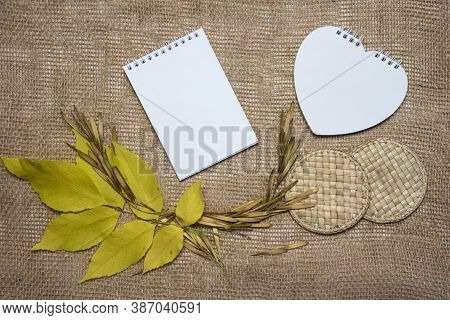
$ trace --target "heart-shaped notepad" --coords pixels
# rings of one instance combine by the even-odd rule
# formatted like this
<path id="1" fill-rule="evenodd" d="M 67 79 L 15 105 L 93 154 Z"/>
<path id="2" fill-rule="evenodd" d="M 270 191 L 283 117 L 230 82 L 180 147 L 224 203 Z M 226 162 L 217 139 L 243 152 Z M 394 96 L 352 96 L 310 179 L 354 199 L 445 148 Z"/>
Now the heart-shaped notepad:
<path id="1" fill-rule="evenodd" d="M 320 135 L 337 135 L 357 132 L 374 126 L 385 120 L 396 111 L 406 96 L 408 84 L 406 73 L 401 65 L 381 51 L 365 51 L 360 40 L 345 29 L 329 26 L 316 29 L 305 38 L 300 47 L 295 61 L 294 78 L 297 95 L 302 112 L 313 133 Z"/>

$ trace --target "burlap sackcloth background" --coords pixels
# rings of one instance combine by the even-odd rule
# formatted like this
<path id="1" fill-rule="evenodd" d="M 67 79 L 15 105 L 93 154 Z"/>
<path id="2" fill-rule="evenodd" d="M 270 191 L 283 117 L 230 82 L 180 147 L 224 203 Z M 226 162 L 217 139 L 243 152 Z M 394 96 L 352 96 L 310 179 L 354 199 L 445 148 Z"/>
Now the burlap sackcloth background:
<path id="1" fill-rule="evenodd" d="M 118 126 L 120 141 L 150 162 L 160 181 L 167 205 L 173 205 L 184 188 L 198 178 L 205 178 L 204 193 L 209 211 L 225 209 L 260 195 L 272 166 L 276 163 L 276 139 L 279 112 L 296 98 L 293 80 L 293 63 L 299 45 L 309 32 L 322 25 L 346 25 L 364 36 L 366 50 L 382 48 L 403 59 L 409 82 L 409 89 L 405 102 L 393 116 L 382 124 L 364 132 L 341 137 L 316 137 L 309 130 L 300 112 L 296 112 L 295 125 L 296 135 L 303 139 L 302 150 L 309 151 L 330 148 L 347 151 L 370 139 L 391 138 L 412 148 L 424 163 L 429 179 L 427 194 L 420 208 L 403 222 L 383 225 L 362 221 L 346 232 L 331 236 L 315 235 L 297 226 L 288 214 L 272 219 L 274 228 L 250 234 L 251 240 L 235 234 L 225 234 L 223 238 L 226 271 L 186 251 L 172 264 L 143 276 L 132 276 L 139 268 L 132 268 L 116 276 L 79 284 L 93 250 L 79 253 L 30 252 L 29 248 L 36 242 L 55 213 L 43 205 L 27 184 L 8 174 L 2 164 L 0 171 L 0 298 L 106 299 L 207 298 L 309 298 L 449 298 L 449 98 L 448 1 L 245 1 L 239 2 L 214 0 L 208 2 L 168 1 L 132 2 L 122 1 L 83 1 L 61 2 L 1 1 L 0 9 L 0 155 L 54 159 L 73 159 L 73 153 L 64 143 L 73 141 L 72 135 L 60 119 L 59 110 L 69 111 L 75 106 L 89 114 L 104 113 L 107 123 Z M 258 131 L 260 144 L 182 183 L 178 181 L 148 120 L 121 67 L 128 61 L 158 47 L 172 37 L 182 35 L 202 25 L 253 127 Z M 249 257 L 252 252 L 298 239 L 307 239 L 311 243 L 306 248 L 275 257 Z"/>

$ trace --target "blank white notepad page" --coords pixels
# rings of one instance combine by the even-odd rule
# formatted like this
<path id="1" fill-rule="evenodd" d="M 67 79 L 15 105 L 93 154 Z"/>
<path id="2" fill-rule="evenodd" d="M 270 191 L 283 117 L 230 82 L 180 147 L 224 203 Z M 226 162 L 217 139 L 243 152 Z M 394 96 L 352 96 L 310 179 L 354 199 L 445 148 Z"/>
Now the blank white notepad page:
<path id="1" fill-rule="evenodd" d="M 257 138 L 211 46 L 203 29 L 199 29 L 179 39 L 124 66 L 125 71 L 171 162 L 179 179 L 182 180 L 257 143 Z"/>

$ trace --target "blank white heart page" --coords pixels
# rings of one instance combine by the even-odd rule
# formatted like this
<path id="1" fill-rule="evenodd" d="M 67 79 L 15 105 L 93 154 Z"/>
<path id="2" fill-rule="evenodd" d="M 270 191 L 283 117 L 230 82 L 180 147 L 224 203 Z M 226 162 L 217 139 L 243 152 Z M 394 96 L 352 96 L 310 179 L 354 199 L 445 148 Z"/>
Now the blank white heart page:
<path id="1" fill-rule="evenodd" d="M 345 29 L 329 26 L 325 26 L 315 30 L 306 37 L 299 48 L 295 63 L 294 74 L 295 87 L 301 110 L 308 124 L 313 132 L 318 135 L 337 135 L 357 132 L 375 126 L 389 117 L 396 111 L 405 98 L 408 85 L 407 76 L 402 66 L 382 51 L 365 51 L 360 40 Z"/>

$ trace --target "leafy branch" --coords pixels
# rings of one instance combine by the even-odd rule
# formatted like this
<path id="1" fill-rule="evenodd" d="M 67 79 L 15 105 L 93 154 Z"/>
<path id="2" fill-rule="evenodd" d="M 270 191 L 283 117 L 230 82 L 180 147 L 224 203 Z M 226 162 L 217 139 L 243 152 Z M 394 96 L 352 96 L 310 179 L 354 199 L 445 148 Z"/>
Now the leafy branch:
<path id="1" fill-rule="evenodd" d="M 264 195 L 225 212 L 204 212 L 205 205 L 201 189 L 202 181 L 195 182 L 181 195 L 175 208 L 164 208 L 162 195 L 157 179 L 145 161 L 118 143 L 116 131 L 112 130 L 111 145 L 105 144 L 103 116 L 99 115 L 97 121 L 75 109 L 71 118 L 61 115 L 75 134 L 76 144 L 70 146 L 77 154 L 75 165 L 69 162 L 48 160 L 32 160 L 16 158 L 1 158 L 7 169 L 16 176 L 29 182 L 45 204 L 55 210 L 63 213 L 50 222 L 41 240 L 31 250 L 68 251 L 79 251 L 100 245 L 92 257 L 86 273 L 81 282 L 118 273 L 144 258 L 142 273 L 158 268 L 174 260 L 184 247 L 196 254 L 222 265 L 219 230 L 232 231 L 271 227 L 266 219 L 293 210 L 313 207 L 314 203 L 304 201 L 318 190 L 314 187 L 288 199 L 285 194 L 296 185 L 296 180 L 282 187 L 288 173 L 298 156 L 299 142 L 292 134 L 293 113 L 294 107 L 291 103 L 290 110 L 281 114 L 278 144 L 278 165 L 271 172 Z M 300 242 L 266 251 L 259 254 L 276 254 L 304 246 L 308 242 Z M 120 214 L 133 214 L 136 219 L 116 227 Z"/>

